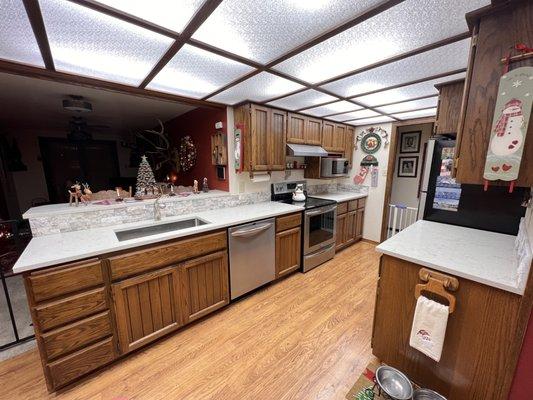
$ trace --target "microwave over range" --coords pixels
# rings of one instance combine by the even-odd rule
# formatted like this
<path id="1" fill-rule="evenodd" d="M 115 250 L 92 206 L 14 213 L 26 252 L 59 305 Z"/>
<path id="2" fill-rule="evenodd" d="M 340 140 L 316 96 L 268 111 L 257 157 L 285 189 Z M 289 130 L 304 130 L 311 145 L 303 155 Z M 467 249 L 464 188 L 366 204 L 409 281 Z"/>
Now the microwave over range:
<path id="1" fill-rule="evenodd" d="M 344 158 L 336 157 L 322 157 L 320 160 L 320 176 L 323 178 L 328 178 L 343 177 L 348 176 L 349 163 L 348 159 Z"/>

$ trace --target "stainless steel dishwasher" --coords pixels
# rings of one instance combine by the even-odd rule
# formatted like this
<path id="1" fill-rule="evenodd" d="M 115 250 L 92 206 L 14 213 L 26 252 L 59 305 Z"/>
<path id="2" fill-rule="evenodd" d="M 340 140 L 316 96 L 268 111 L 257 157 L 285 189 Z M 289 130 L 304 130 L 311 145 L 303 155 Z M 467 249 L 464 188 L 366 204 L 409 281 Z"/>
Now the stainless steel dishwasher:
<path id="1" fill-rule="evenodd" d="M 270 219 L 234 227 L 229 229 L 230 278 L 231 296 L 232 300 L 275 279 L 275 218 Z"/>

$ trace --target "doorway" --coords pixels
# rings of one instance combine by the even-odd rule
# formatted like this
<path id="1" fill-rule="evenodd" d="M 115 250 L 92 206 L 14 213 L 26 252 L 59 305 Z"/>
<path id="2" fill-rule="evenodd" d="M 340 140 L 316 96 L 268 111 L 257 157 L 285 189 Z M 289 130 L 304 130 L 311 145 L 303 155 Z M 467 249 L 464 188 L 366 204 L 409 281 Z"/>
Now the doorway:
<path id="1" fill-rule="evenodd" d="M 113 179 L 120 176 L 116 142 L 103 140 L 89 140 L 75 141 L 64 138 L 51 138 L 39 137 L 39 143 L 50 203 L 61 203 L 68 202 L 68 188 L 77 181 L 81 183 L 85 182 L 89 183 L 93 192 L 110 189 L 112 185 Z"/>

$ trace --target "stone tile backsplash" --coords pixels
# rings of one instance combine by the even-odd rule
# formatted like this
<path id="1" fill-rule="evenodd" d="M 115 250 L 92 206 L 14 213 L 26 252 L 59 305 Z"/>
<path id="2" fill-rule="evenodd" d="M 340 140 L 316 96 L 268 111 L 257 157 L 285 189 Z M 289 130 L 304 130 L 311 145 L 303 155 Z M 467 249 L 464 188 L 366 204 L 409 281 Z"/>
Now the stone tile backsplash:
<path id="1" fill-rule="evenodd" d="M 153 219 L 153 203 L 141 203 L 107 209 L 95 210 L 80 211 L 79 209 L 71 213 L 66 212 L 32 217 L 29 220 L 33 236 L 39 236 L 111 226 L 140 221 L 148 221 Z M 226 195 L 208 198 L 196 198 L 175 200 L 168 198 L 164 200 L 165 208 L 161 210 L 163 217 L 171 217 L 203 211 L 226 208 L 269 201 L 271 196 L 269 191 L 264 191 L 234 195 Z M 360 193 L 368 190 L 364 187 L 355 185 L 337 184 L 320 184 L 307 187 L 309 194 L 313 194 L 325 192 L 352 191 Z"/>

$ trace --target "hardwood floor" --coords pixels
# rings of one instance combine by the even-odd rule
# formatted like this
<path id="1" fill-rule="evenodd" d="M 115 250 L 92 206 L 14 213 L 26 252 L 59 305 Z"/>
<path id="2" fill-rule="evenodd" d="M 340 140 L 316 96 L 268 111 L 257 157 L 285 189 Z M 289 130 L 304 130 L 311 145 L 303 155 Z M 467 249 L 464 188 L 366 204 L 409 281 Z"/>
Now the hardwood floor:
<path id="1" fill-rule="evenodd" d="M 55 394 L 47 393 L 38 355 L 34 350 L 0 364 L 0 399 L 82 399 L 86 400 L 109 399 L 238 400 L 343 399 L 362 371 L 372 358 L 370 344 L 379 255 L 374 250 L 374 244 L 360 242 L 339 253 L 335 259 L 305 274 L 296 273 L 241 300 L 181 331 L 173 334 L 159 342 L 135 353 L 80 382 Z"/>

